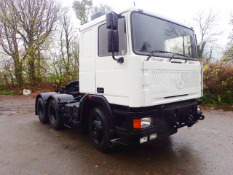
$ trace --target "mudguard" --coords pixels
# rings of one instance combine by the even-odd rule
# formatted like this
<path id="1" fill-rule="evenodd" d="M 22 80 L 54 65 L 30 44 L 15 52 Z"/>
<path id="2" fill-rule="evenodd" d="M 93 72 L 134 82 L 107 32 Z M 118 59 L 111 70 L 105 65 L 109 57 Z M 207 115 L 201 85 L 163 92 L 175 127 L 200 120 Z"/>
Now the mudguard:
<path id="1" fill-rule="evenodd" d="M 84 115 L 84 109 L 86 104 L 95 102 L 101 105 L 99 106 L 103 109 L 107 116 L 107 120 L 111 130 L 115 129 L 114 128 L 113 119 L 112 111 L 109 103 L 105 97 L 104 96 L 94 95 L 85 95 L 80 101 L 80 122 L 83 123 L 83 122 L 87 116 Z"/>
<path id="2" fill-rule="evenodd" d="M 37 108 L 37 102 L 39 98 L 43 98 L 41 99 L 43 100 L 45 105 L 47 106 L 47 99 L 52 95 L 58 94 L 55 92 L 49 92 L 47 93 L 39 93 L 36 98 L 35 105 L 35 115 L 38 115 Z"/>
<path id="3" fill-rule="evenodd" d="M 48 108 L 48 104 L 51 99 L 53 99 L 59 104 L 68 102 L 73 100 L 75 98 L 71 95 L 65 94 L 58 94 L 55 92 L 51 92 L 49 93 L 39 93 L 36 98 L 35 107 L 35 115 L 38 115 L 37 108 L 37 102 L 38 98 L 42 97 L 40 98 L 42 98 L 44 102 L 45 108 L 46 109 Z"/>
<path id="4" fill-rule="evenodd" d="M 52 94 L 54 95 L 50 95 L 47 100 L 48 103 L 50 100 L 51 99 L 53 99 L 59 103 L 57 104 L 60 104 L 68 102 L 75 100 L 74 99 L 73 95 L 65 94 Z"/>
<path id="5" fill-rule="evenodd" d="M 59 107 L 59 111 L 58 111 L 59 113 L 63 111 L 61 110 L 64 109 L 65 104 L 70 102 L 74 100 L 74 97 L 72 95 L 64 94 L 55 94 L 50 96 L 49 96 L 47 100 L 46 109 L 48 109 L 48 106 L 51 99 L 54 99 L 56 103 L 57 103 Z"/>

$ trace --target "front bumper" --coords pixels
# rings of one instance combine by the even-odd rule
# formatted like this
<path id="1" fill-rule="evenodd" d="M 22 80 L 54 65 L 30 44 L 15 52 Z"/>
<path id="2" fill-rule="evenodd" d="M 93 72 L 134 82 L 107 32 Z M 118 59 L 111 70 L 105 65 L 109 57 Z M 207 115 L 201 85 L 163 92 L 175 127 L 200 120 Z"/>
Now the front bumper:
<path id="1" fill-rule="evenodd" d="M 114 110 L 113 112 L 115 127 L 116 128 L 115 132 L 118 138 L 122 138 L 125 144 L 140 144 L 140 139 L 143 137 L 147 137 L 147 141 L 144 143 L 149 143 L 169 136 L 177 132 L 179 128 L 186 126 L 190 127 L 194 124 L 196 124 L 198 120 L 203 120 L 204 116 L 201 112 L 197 114 L 197 106 L 201 102 L 194 100 L 196 101 L 188 101 L 180 103 L 176 103 L 165 105 L 152 107 L 144 109 L 137 109 L 136 112 L 134 108 L 128 111 Z M 133 119 L 138 118 L 138 119 L 151 116 L 152 120 L 152 124 L 150 127 L 141 129 L 133 129 Z M 150 139 L 150 134 L 155 134 L 158 136 L 150 141 Z"/>

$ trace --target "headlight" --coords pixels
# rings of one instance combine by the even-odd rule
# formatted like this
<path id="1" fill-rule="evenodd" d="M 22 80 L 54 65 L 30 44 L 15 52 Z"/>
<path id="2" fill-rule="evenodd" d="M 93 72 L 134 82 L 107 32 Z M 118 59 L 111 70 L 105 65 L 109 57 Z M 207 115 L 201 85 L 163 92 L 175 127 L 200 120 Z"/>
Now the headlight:
<path id="1" fill-rule="evenodd" d="M 141 121 L 141 128 L 145 128 L 151 126 L 151 118 L 149 117 L 145 118 L 142 118 Z"/>
<path id="2" fill-rule="evenodd" d="M 133 128 L 136 129 L 146 128 L 150 126 L 151 126 L 152 121 L 151 117 L 145 117 L 147 118 L 137 119 L 133 119 Z"/>

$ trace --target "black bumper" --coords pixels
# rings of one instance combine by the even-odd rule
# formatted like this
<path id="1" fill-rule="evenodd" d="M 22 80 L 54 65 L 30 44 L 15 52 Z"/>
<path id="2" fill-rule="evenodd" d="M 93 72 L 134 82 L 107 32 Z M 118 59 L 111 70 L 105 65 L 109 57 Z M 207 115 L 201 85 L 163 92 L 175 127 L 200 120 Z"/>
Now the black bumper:
<path id="1" fill-rule="evenodd" d="M 116 136 L 115 137 L 123 138 L 124 142 L 128 144 L 140 144 L 140 139 L 143 137 L 147 137 L 147 143 L 161 139 L 173 134 L 177 132 L 179 128 L 186 126 L 190 127 L 194 124 L 199 120 L 205 119 L 201 112 L 197 112 L 197 105 L 200 104 L 200 101 L 192 100 L 191 101 L 187 101 L 180 103 L 174 103 L 166 105 L 163 105 L 146 108 L 121 108 L 117 107 L 118 109 L 113 110 L 114 122 L 115 126 L 115 130 L 114 132 Z M 151 116 L 152 120 L 152 124 L 150 127 L 142 129 L 133 129 L 133 119 L 138 119 Z M 157 134 L 156 138 L 150 141 L 150 134 Z"/>

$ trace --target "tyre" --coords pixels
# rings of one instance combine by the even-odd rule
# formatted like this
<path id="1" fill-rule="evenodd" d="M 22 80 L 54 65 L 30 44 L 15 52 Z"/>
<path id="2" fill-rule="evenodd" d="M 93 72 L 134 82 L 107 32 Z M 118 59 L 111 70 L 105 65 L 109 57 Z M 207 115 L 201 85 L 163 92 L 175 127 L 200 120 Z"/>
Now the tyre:
<path id="1" fill-rule="evenodd" d="M 37 101 L 37 109 L 38 117 L 41 123 L 47 123 L 48 121 L 48 117 L 46 113 L 44 102 L 42 98 L 39 98 Z"/>
<path id="2" fill-rule="evenodd" d="M 88 126 L 89 130 L 90 137 L 93 145 L 95 148 L 102 152 L 105 152 L 109 150 L 110 132 L 106 116 L 102 109 L 98 108 L 94 108 L 91 112 L 89 118 Z"/>
<path id="3" fill-rule="evenodd" d="M 63 120 L 60 114 L 59 113 L 59 107 L 55 100 L 53 99 L 49 101 L 48 110 L 48 114 L 49 122 L 52 128 L 56 130 L 62 129 L 64 125 Z"/>

